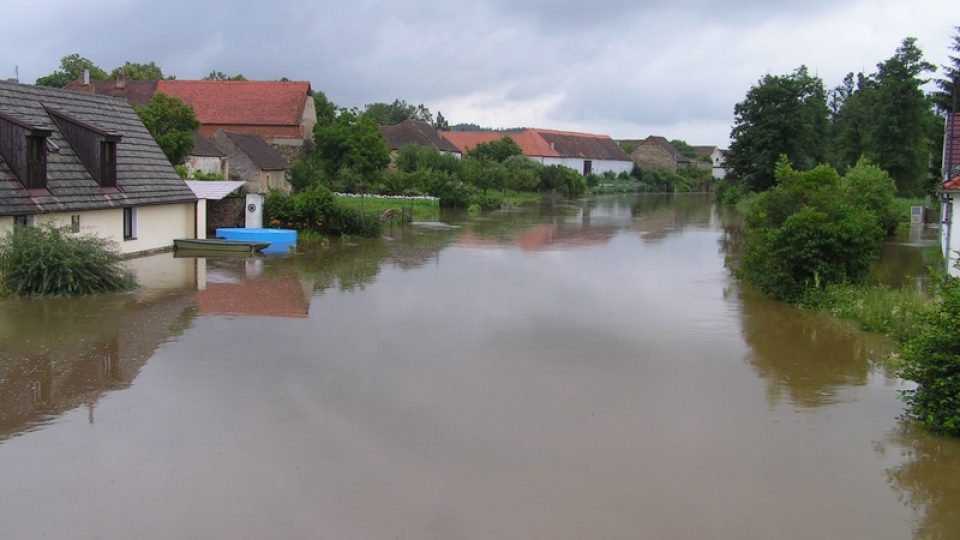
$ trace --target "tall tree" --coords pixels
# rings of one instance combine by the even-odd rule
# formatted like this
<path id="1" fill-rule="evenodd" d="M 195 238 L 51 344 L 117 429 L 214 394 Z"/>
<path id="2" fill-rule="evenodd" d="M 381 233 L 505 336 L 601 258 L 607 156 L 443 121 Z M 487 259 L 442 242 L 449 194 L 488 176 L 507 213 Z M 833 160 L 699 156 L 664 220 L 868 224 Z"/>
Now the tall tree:
<path id="1" fill-rule="evenodd" d="M 872 123 L 866 134 L 866 156 L 889 173 L 896 183 L 899 193 L 917 195 L 922 194 L 929 188 L 927 184 L 931 126 L 934 118 L 930 100 L 924 93 L 922 87 L 927 81 L 923 75 L 934 70 L 934 66 L 924 60 L 922 51 L 916 46 L 916 39 L 908 36 L 902 43 L 891 58 L 879 64 L 875 77 L 876 85 L 871 111 Z"/>
<path id="2" fill-rule="evenodd" d="M 213 70 L 211 72 L 202 78 L 202 80 L 227 81 L 243 81 L 247 80 L 243 74 L 239 74 L 231 76 L 227 75 L 221 71 Z"/>
<path id="3" fill-rule="evenodd" d="M 313 97 L 316 113 L 317 125 L 329 125 L 336 119 L 337 113 L 337 108 L 335 104 L 327 98 L 324 92 L 320 91 L 314 91 L 312 98 Z"/>
<path id="4" fill-rule="evenodd" d="M 842 173 L 848 168 L 856 164 L 865 151 L 864 137 L 872 121 L 871 102 L 876 85 L 874 80 L 862 73 L 856 74 L 848 73 L 841 84 L 830 92 L 830 104 L 831 136 L 828 157 L 829 163 Z"/>
<path id="5" fill-rule="evenodd" d="M 409 104 L 404 100 L 397 99 L 392 103 L 377 102 L 366 104 L 364 114 L 372 118 L 380 125 L 394 125 L 408 119 L 420 120 L 428 123 L 433 124 L 433 116 L 427 107 L 422 104 L 417 105 Z"/>
<path id="6" fill-rule="evenodd" d="M 438 111 L 435 122 L 434 121 L 434 126 L 437 130 L 444 131 L 449 130 L 450 126 L 448 122 L 442 114 L 442 113 Z"/>
<path id="7" fill-rule="evenodd" d="M 802 65 L 791 74 L 782 76 L 766 75 L 750 88 L 744 100 L 735 105 L 735 123 L 731 133 L 732 142 L 727 157 L 732 176 L 741 180 L 749 188 L 756 191 L 766 190 L 774 184 L 774 168 L 780 156 L 785 155 L 795 164 L 804 169 L 811 168 L 825 159 L 828 135 L 828 111 L 825 90 L 821 79 L 810 75 L 806 67 Z"/>
<path id="8" fill-rule="evenodd" d="M 172 164 L 177 165 L 182 163 L 193 149 L 193 142 L 192 133 L 200 127 L 192 107 L 178 98 L 157 93 L 150 99 L 146 105 L 136 109 L 137 113 Z"/>
<path id="9" fill-rule="evenodd" d="M 389 165 L 390 157 L 378 125 L 372 118 L 355 110 L 340 110 L 335 120 L 327 125 L 317 124 L 314 129 L 315 152 L 322 161 L 326 175 L 333 178 L 345 169 L 361 175 L 365 178 L 373 177 Z"/>
<path id="10" fill-rule="evenodd" d="M 161 68 L 152 61 L 147 63 L 134 63 L 127 61 L 123 65 L 112 70 L 110 74 L 110 78 L 115 79 L 119 78 L 121 71 L 125 80 L 160 80 L 165 78 Z"/>
<path id="11" fill-rule="evenodd" d="M 91 60 L 74 53 L 63 57 L 60 62 L 60 69 L 48 75 L 38 78 L 35 83 L 36 85 L 60 88 L 66 86 L 71 81 L 81 77 L 85 69 L 89 70 L 90 78 L 100 80 L 107 79 L 108 75 L 105 71 L 94 64 Z"/>
<path id="12" fill-rule="evenodd" d="M 936 80 L 938 89 L 933 95 L 934 102 L 938 109 L 941 113 L 954 112 L 960 112 L 960 25 L 954 28 L 957 33 L 953 38 L 950 50 L 954 53 L 949 56 L 950 64 L 942 66 L 943 72 L 943 77 Z"/>

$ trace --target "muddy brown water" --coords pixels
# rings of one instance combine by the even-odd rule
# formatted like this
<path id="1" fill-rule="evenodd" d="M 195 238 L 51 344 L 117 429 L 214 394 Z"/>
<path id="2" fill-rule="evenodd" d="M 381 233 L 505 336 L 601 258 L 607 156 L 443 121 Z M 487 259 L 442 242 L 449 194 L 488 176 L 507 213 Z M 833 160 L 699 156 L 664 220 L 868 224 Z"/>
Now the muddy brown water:
<path id="1" fill-rule="evenodd" d="M 898 391 L 906 387 L 883 366 L 891 344 L 837 321 L 767 300 L 731 279 L 723 261 L 736 241 L 735 219 L 701 196 L 609 196 L 476 217 L 451 213 L 442 224 L 416 224 L 395 230 L 384 240 L 318 244 L 291 258 L 183 260 L 164 255 L 132 262 L 143 286 L 136 293 L 75 300 L 0 300 L 0 538 L 232 538 L 427 539 L 960 538 L 960 443 L 927 435 L 904 421 Z M 913 287 L 930 233 L 893 240 L 877 273 L 883 280 Z"/>

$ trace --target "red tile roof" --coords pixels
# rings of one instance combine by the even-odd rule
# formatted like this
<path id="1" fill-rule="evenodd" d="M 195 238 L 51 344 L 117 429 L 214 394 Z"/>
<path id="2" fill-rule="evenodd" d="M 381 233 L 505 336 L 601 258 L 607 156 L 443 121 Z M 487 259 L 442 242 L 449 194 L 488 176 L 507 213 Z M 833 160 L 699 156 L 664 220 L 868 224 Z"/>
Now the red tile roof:
<path id="1" fill-rule="evenodd" d="M 945 176 L 952 177 L 951 172 L 957 171 L 960 166 L 960 113 L 949 113 L 946 118 L 943 151 L 943 171 Z"/>
<path id="2" fill-rule="evenodd" d="M 960 173 L 956 174 L 941 186 L 943 191 L 960 191 Z"/>
<path id="3" fill-rule="evenodd" d="M 157 92 L 182 99 L 192 107 L 201 125 L 200 133 L 208 137 L 220 129 L 233 132 L 249 133 L 268 138 L 302 138 L 311 136 L 302 132 L 301 121 L 311 85 L 307 82 L 285 81 L 222 81 L 188 80 L 126 81 L 122 88 L 118 88 L 116 80 L 93 80 L 89 86 L 85 86 L 77 79 L 67 85 L 66 89 L 81 92 L 125 98 L 134 106 L 143 106 Z"/>
<path id="4" fill-rule="evenodd" d="M 521 149 L 523 155 L 530 157 L 571 157 L 630 161 L 630 159 L 609 136 L 605 135 L 542 129 L 527 129 L 516 132 L 472 131 L 446 131 L 441 134 L 465 154 L 479 144 L 495 141 L 505 137 L 511 138 Z"/>
<path id="5" fill-rule="evenodd" d="M 310 87 L 309 82 L 267 81 L 207 81 L 163 80 L 157 82 L 157 91 L 183 100 L 192 106 L 200 123 L 206 125 L 274 125 L 299 126 Z"/>

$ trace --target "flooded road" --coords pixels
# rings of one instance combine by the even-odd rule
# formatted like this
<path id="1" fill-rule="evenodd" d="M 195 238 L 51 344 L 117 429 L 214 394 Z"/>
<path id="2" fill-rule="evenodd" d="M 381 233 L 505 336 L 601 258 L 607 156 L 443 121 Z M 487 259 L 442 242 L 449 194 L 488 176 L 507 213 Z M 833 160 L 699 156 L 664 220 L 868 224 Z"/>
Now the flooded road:
<path id="1" fill-rule="evenodd" d="M 960 442 L 927 436 L 900 421 L 899 382 L 882 364 L 890 343 L 829 318 L 773 302 L 736 283 L 724 267 L 734 222 L 703 196 L 611 196 L 471 218 L 454 213 L 441 224 L 413 224 L 382 240 L 318 244 L 291 258 L 193 260 L 163 255 L 134 262 L 142 287 L 134 294 L 79 300 L 0 300 L 0 538 L 235 538 L 424 539 L 957 538 L 960 529 Z M 920 254 L 895 247 L 904 258 Z"/>

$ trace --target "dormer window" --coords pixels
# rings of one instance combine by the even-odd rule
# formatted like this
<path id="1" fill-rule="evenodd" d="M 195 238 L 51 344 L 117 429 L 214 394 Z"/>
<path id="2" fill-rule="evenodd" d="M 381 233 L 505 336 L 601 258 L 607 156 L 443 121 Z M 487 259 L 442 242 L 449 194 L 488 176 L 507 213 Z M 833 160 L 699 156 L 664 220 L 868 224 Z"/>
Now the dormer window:
<path id="1" fill-rule="evenodd" d="M 121 138 L 119 133 L 106 131 L 87 122 L 78 119 L 60 110 L 47 107 L 46 109 L 93 178 L 103 188 L 116 188 L 117 182 L 117 144 Z"/>
<path id="2" fill-rule="evenodd" d="M 46 187 L 47 157 L 45 137 L 35 136 L 26 136 L 26 174 L 23 183 L 27 189 L 42 189 Z"/>
<path id="3" fill-rule="evenodd" d="M 105 140 L 100 143 L 100 185 L 103 187 L 116 187 L 116 141 Z"/>
<path id="4" fill-rule="evenodd" d="M 35 127 L 15 117 L 0 112 L 0 154 L 13 172 L 25 189 L 46 189 L 47 179 L 47 139 L 52 131 Z"/>

